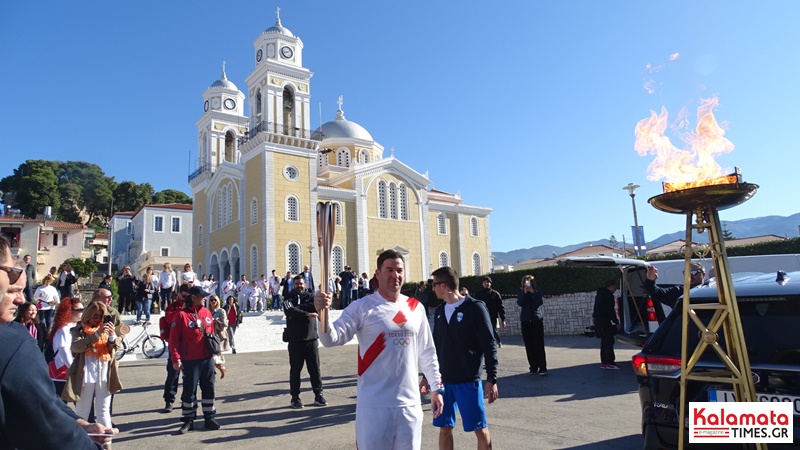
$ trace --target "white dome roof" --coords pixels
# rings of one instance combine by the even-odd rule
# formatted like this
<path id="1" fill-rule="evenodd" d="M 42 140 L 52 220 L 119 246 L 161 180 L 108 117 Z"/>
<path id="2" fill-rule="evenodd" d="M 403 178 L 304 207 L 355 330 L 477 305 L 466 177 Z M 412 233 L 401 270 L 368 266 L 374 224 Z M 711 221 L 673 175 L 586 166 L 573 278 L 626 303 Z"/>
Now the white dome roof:
<path id="1" fill-rule="evenodd" d="M 319 140 L 334 138 L 357 139 L 368 141 L 373 141 L 371 134 L 364 128 L 360 125 L 354 122 L 346 120 L 343 111 L 339 110 L 337 113 L 336 119 L 325 123 L 312 134 L 312 139 Z"/>
<path id="2" fill-rule="evenodd" d="M 223 68 L 222 77 L 210 85 L 209 88 L 222 88 L 239 91 L 235 84 L 227 79 L 224 67 Z"/>
<path id="3" fill-rule="evenodd" d="M 282 26 L 281 22 L 279 17 L 278 17 L 275 25 L 265 30 L 263 34 L 271 34 L 275 33 L 280 34 L 291 37 L 295 37 L 292 32 L 288 29 Z"/>

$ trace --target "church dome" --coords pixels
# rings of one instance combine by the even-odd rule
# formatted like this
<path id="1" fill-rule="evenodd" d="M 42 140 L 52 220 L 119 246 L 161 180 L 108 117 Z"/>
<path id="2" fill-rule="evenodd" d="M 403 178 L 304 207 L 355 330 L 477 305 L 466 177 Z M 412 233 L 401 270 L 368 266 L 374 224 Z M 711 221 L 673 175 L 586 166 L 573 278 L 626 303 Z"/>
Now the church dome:
<path id="1" fill-rule="evenodd" d="M 327 122 L 312 133 L 312 139 L 319 140 L 333 138 L 358 139 L 368 141 L 373 141 L 371 134 L 364 128 L 360 125 L 354 122 L 346 120 L 343 111 L 339 109 L 335 120 Z"/>
<path id="2" fill-rule="evenodd" d="M 223 65 L 223 70 L 221 79 L 216 81 L 209 86 L 209 88 L 223 88 L 233 90 L 238 90 L 235 84 L 228 80 L 226 76 L 225 70 Z"/>
<path id="3" fill-rule="evenodd" d="M 265 30 L 263 34 L 280 34 L 291 37 L 295 37 L 292 32 L 288 29 L 282 26 L 280 19 L 280 17 L 278 17 L 275 25 Z"/>

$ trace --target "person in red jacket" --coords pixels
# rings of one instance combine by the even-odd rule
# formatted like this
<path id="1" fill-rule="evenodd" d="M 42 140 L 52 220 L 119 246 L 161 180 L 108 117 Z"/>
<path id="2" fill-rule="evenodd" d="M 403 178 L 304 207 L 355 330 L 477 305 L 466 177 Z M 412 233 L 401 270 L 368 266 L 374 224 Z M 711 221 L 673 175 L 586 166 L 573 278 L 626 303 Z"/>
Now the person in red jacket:
<path id="1" fill-rule="evenodd" d="M 184 301 L 188 295 L 189 289 L 188 284 L 183 284 L 179 289 L 173 302 L 166 308 L 165 313 L 160 320 L 160 326 L 161 336 L 165 341 L 169 342 L 170 326 L 175 315 L 184 308 Z M 168 357 L 167 366 L 167 375 L 164 386 L 164 392 L 163 397 L 165 401 L 165 406 L 162 413 L 170 413 L 173 409 L 173 404 L 176 398 L 180 375 L 180 371 L 173 368 L 173 363 L 170 357 Z"/>
<path id="2" fill-rule="evenodd" d="M 205 298 L 211 295 L 198 286 L 194 286 L 189 289 L 185 307 L 174 315 L 170 323 L 169 342 L 170 360 L 175 371 L 183 370 L 182 417 L 183 424 L 179 430 L 179 434 L 184 434 L 193 429 L 193 422 L 196 417 L 197 402 L 196 391 L 199 383 L 202 394 L 202 410 L 205 421 L 205 429 L 216 430 L 221 427 L 215 419 L 216 412 L 214 407 L 215 387 L 215 375 L 213 355 L 209 350 L 205 338 L 205 333 L 214 334 L 214 321 L 209 310 L 204 307 Z"/>

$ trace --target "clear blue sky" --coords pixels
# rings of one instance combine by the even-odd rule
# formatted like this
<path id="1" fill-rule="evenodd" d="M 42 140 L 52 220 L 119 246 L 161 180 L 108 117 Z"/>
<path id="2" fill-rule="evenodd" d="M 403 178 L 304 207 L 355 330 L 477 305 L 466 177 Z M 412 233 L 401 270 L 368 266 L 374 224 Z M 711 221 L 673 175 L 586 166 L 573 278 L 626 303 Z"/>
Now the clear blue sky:
<path id="1" fill-rule="evenodd" d="M 196 122 L 202 114 L 201 93 L 220 76 L 222 60 L 227 61 L 227 77 L 246 93 L 245 77 L 254 69 L 252 41 L 275 22 L 275 8 L 280 5 L 283 24 L 304 41 L 304 63 L 314 74 L 311 90 L 314 112 L 321 102 L 324 122 L 335 118 L 336 98 L 343 94 L 346 117 L 364 126 L 387 150 L 419 172 L 428 171 L 436 189 L 460 193 L 466 203 L 491 207 L 492 247 L 497 252 L 546 244 L 563 245 L 614 236 L 630 241 L 631 201 L 622 187 L 631 182 L 641 185 L 635 201 L 648 240 L 683 228 L 685 218 L 655 211 L 645 200 L 660 193 L 660 183 L 645 179 L 652 156 L 639 157 L 633 149 L 635 123 L 664 106 L 673 118 L 685 105 L 693 117 L 700 98 L 718 95 L 720 104 L 715 113 L 736 149 L 718 160 L 725 167 L 741 166 L 745 180 L 762 186 L 752 201 L 721 214 L 722 220 L 797 213 L 798 145 L 800 2 L 688 1 L 654 2 L 548 1 L 476 3 L 469 2 L 273 1 L 64 1 L 4 2 L 0 6 L 0 118 L 4 131 L 0 146 L 4 161 L 0 178 L 27 159 L 84 160 L 97 164 L 118 181 L 150 182 L 156 189 L 190 190 L 186 180 L 196 156 Z M 649 95 L 642 85 L 652 76 L 656 92 Z M 669 65 L 651 76 L 645 65 Z M 311 127 L 320 125 L 315 112 Z"/>

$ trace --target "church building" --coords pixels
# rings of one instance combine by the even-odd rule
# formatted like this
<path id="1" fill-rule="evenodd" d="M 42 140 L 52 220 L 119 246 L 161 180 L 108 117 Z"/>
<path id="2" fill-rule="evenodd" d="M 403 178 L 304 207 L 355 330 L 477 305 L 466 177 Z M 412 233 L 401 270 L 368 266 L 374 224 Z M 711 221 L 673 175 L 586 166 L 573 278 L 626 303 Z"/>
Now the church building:
<path id="1" fill-rule="evenodd" d="M 321 280 L 317 244 L 316 207 L 318 202 L 333 202 L 335 226 L 331 264 L 334 277 L 346 264 L 359 274 L 366 272 L 372 278 L 378 253 L 393 248 L 405 256 L 407 281 L 423 281 L 437 268 L 448 264 L 463 276 L 489 273 L 491 262 L 489 208 L 465 204 L 459 195 L 431 189 L 431 180 L 386 152 L 367 130 L 355 122 L 346 119 L 341 96 L 335 119 L 311 130 L 311 72 L 303 64 L 303 41 L 282 25 L 279 15 L 275 25 L 262 32 L 253 44 L 253 70 L 245 80 L 247 97 L 226 77 L 224 65 L 221 77 L 202 94 L 202 115 L 196 123 L 198 131 L 198 167 L 189 177 L 194 203 L 193 265 L 197 274 L 213 274 L 219 279 L 245 275 L 251 280 L 274 269 L 278 275 L 296 274 L 309 265 L 318 288 Z"/>

